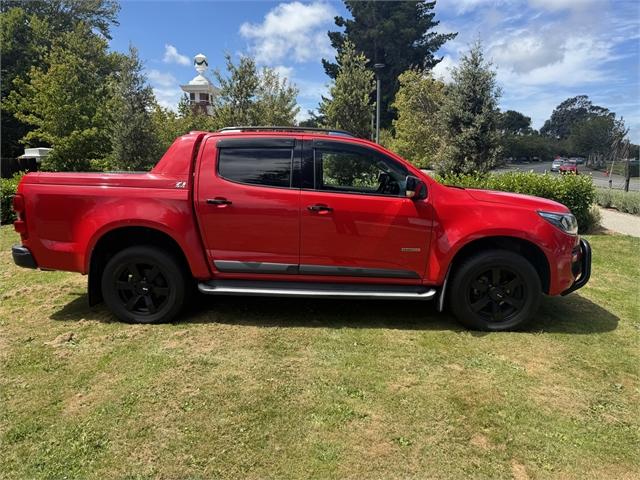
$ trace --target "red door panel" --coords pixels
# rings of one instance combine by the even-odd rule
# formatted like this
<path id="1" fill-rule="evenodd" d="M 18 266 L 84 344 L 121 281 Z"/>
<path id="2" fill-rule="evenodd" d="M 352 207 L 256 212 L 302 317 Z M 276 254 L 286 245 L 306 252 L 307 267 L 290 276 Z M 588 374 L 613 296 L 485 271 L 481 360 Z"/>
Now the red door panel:
<path id="1" fill-rule="evenodd" d="M 208 139 L 201 153 L 195 202 L 195 206 L 207 253 L 210 261 L 260 262 L 299 265 L 299 208 L 300 190 L 296 188 L 284 188 L 243 184 L 227 180 L 218 175 L 216 138 Z"/>
<path id="2" fill-rule="evenodd" d="M 414 201 L 408 198 L 362 195 L 315 191 L 301 191 L 301 269 L 306 265 L 320 265 L 354 267 L 368 269 L 402 270 L 415 273 L 422 279 L 426 266 L 432 221 L 431 207 L 426 200 Z M 324 204 L 332 210 L 311 210 L 307 207 Z M 383 271 L 379 276 L 385 276 Z"/>

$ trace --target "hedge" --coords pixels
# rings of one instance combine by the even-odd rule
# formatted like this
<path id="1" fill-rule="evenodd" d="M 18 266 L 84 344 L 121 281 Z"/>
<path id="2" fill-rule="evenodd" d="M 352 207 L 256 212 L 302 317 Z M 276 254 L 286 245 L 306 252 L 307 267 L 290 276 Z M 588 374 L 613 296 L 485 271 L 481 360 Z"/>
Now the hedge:
<path id="1" fill-rule="evenodd" d="M 577 219 L 581 232 L 589 231 L 598 226 L 598 222 L 592 211 L 592 207 L 596 196 L 596 190 L 592 182 L 591 176 L 585 175 L 563 175 L 555 176 L 530 172 L 508 172 L 500 174 L 472 175 L 450 175 L 443 177 L 436 177 L 440 182 L 449 185 L 503 191 L 531 195 L 553 200 L 563 204 L 568 207 Z"/>
<path id="2" fill-rule="evenodd" d="M 640 215 L 640 192 L 625 192 L 621 190 L 605 189 L 601 189 L 597 189 L 596 201 L 598 205 L 607 208 L 614 208 L 620 211 L 636 215 Z"/>
<path id="3" fill-rule="evenodd" d="M 18 172 L 13 175 L 13 177 L 6 179 L 4 178 L 0 179 L 0 224 L 7 224 L 12 223 L 15 219 L 15 213 L 12 208 L 12 197 L 16 192 L 19 183 L 25 172 Z"/>

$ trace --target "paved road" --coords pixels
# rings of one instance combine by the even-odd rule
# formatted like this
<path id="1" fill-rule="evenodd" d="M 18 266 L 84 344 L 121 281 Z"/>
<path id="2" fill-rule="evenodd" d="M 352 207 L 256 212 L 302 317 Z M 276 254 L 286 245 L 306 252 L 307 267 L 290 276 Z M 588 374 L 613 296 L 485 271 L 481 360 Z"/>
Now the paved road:
<path id="1" fill-rule="evenodd" d="M 551 170 L 551 162 L 533 162 L 528 164 L 511 164 L 503 168 L 498 169 L 497 172 L 518 171 L 533 171 L 539 173 L 543 173 Z M 609 178 L 604 172 L 591 170 L 581 165 L 578 166 L 580 174 L 587 174 L 592 176 L 594 184 L 599 187 L 608 188 L 609 186 Z M 614 174 L 612 177 L 612 187 L 616 189 L 624 189 L 624 176 Z M 631 179 L 630 186 L 630 190 L 635 191 L 640 191 L 640 179 L 636 177 Z M 558 173 L 551 173 L 554 175 L 558 175 Z"/>

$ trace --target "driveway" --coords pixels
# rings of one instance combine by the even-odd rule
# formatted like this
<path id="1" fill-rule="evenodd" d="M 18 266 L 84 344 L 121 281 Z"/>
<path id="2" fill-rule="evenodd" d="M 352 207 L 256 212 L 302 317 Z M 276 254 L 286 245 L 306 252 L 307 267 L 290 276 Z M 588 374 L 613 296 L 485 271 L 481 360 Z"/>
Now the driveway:
<path id="1" fill-rule="evenodd" d="M 512 171 L 532 171 L 538 173 L 550 172 L 551 166 L 551 162 L 534 162 L 526 164 L 510 164 L 505 167 L 500 168 L 495 171 L 498 173 Z M 609 188 L 609 178 L 604 171 L 591 170 L 581 165 L 578 167 L 581 174 L 591 175 L 593 179 L 593 183 L 598 187 L 605 188 Z M 612 188 L 617 189 L 624 189 L 624 177 L 620 175 L 612 174 Z M 630 180 L 630 191 L 640 191 L 640 179 L 636 177 Z M 553 175 L 559 175 L 558 173 L 552 172 Z"/>

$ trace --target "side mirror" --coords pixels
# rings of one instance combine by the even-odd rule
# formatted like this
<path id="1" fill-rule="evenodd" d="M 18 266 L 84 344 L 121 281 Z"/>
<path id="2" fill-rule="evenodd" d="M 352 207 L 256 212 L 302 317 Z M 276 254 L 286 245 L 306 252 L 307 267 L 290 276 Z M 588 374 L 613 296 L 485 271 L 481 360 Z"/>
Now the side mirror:
<path id="1" fill-rule="evenodd" d="M 427 194 L 427 190 L 426 185 L 423 181 L 418 178 L 410 175 L 406 177 L 405 197 L 415 200 L 421 200 L 426 198 Z"/>

